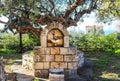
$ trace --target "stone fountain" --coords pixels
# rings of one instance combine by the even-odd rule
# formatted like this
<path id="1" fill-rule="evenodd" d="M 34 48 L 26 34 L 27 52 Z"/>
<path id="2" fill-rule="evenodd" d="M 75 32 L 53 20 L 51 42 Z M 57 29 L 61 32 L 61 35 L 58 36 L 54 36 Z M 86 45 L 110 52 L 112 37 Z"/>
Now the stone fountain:
<path id="1" fill-rule="evenodd" d="M 35 46 L 33 50 L 33 56 L 30 55 L 30 52 L 27 52 L 22 55 L 22 63 L 21 68 L 18 63 L 18 65 L 14 64 L 12 68 L 13 70 L 13 72 L 17 73 L 17 80 L 20 81 L 34 81 L 32 80 L 36 77 L 42 81 L 87 81 L 91 80 L 93 69 L 94 63 L 91 61 L 83 57 L 84 53 L 78 50 L 77 49 L 75 46 L 69 46 L 69 35 L 66 28 L 61 24 L 59 23 L 52 23 L 50 24 L 44 28 L 40 34 L 40 38 L 41 46 Z M 21 76 L 22 74 L 22 78 Z M 25 76 L 26 74 L 26 78 Z"/>
<path id="2" fill-rule="evenodd" d="M 83 54 L 82 54 L 79 52 L 78 52 L 76 47 L 73 47 L 69 46 L 69 35 L 66 28 L 61 24 L 59 23 L 53 23 L 43 29 L 40 35 L 40 38 L 41 46 L 38 46 L 34 47 L 33 52 L 34 50 L 34 55 L 33 59 L 34 63 L 33 65 L 34 75 L 37 77 L 46 78 L 50 77 L 48 78 L 52 81 L 64 81 L 64 77 L 68 75 L 72 74 L 72 70 L 74 74 L 77 69 L 78 65 L 81 66 L 82 66 L 82 65 L 84 61 Z M 52 79 L 54 78 L 56 77 L 56 79 Z M 58 71 L 58 75 L 57 73 Z"/>

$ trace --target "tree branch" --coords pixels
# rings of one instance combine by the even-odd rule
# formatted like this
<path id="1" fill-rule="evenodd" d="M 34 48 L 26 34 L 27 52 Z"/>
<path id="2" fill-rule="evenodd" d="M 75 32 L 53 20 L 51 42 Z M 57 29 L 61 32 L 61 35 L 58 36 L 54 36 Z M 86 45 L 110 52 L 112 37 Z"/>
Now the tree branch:
<path id="1" fill-rule="evenodd" d="M 19 29 L 17 29 L 17 31 L 23 34 L 26 33 L 31 33 L 35 35 L 39 40 L 40 38 L 39 37 L 42 30 L 42 28 L 38 29 L 39 28 L 34 28 L 31 26 L 22 26 L 24 27 L 19 27 Z"/>
<path id="2" fill-rule="evenodd" d="M 84 4 L 85 2 L 85 0 L 76 0 L 70 7 L 66 12 L 65 15 L 66 20 L 72 12 L 79 6 Z"/>
<path id="3" fill-rule="evenodd" d="M 1 20 L 0 19 L 0 23 L 4 24 L 8 24 L 8 23 Z"/>
<path id="4" fill-rule="evenodd" d="M 55 7 L 55 5 L 53 1 L 54 0 L 49 0 L 50 4 L 51 2 L 52 7 L 50 13 L 51 16 L 52 14 L 52 13 Z"/>
<path id="5" fill-rule="evenodd" d="M 97 4 L 96 6 L 97 0 L 96 1 L 92 0 L 91 1 L 91 2 L 88 9 L 86 9 L 82 11 L 80 10 L 76 15 L 74 20 L 77 22 L 78 22 L 81 17 L 86 13 L 90 13 L 92 10 L 97 8 Z"/>
<path id="6" fill-rule="evenodd" d="M 22 17 L 21 17 L 18 15 L 12 12 L 11 11 L 11 15 L 19 18 L 20 20 L 25 22 L 28 23 L 32 22 L 32 20 L 30 19 L 26 19 Z"/>
<path id="7" fill-rule="evenodd" d="M 41 4 L 41 7 L 48 12 L 50 12 L 50 11 Z M 39 7 L 39 9 L 40 9 L 40 8 Z"/>

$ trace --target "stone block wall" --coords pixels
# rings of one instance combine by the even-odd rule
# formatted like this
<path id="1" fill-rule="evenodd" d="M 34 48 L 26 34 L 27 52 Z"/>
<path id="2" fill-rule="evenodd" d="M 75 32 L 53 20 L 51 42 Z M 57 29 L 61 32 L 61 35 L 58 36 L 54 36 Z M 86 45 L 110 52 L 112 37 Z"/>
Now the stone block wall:
<path id="1" fill-rule="evenodd" d="M 34 70 L 33 64 L 34 66 L 33 56 L 30 56 L 29 52 L 30 54 L 30 51 L 26 52 L 22 55 L 22 67 L 26 69 L 33 70 Z"/>
<path id="2" fill-rule="evenodd" d="M 50 69 L 63 69 L 68 70 L 73 69 L 77 69 L 77 59 L 78 61 L 77 56 L 76 52 L 77 54 L 77 49 L 74 47 L 44 47 L 46 48 L 41 47 L 37 46 L 39 47 L 35 47 L 34 50 L 34 59 L 33 57 L 34 62 L 35 76 L 39 76 L 41 77 L 40 73 L 41 74 L 43 74 L 45 72 L 47 76 L 49 73 L 48 74 L 49 70 Z"/>
<path id="3" fill-rule="evenodd" d="M 80 59 L 84 55 L 79 54 L 77 51 L 76 47 L 70 47 L 69 44 L 69 35 L 66 28 L 60 23 L 54 22 L 50 24 L 44 28 L 41 32 L 40 36 L 41 48 L 40 46 L 36 46 L 33 50 L 34 51 L 34 55 L 33 59 L 34 63 L 33 67 L 35 72 L 35 76 L 40 77 L 48 77 L 49 73 L 49 69 L 63 69 L 65 71 L 76 70 L 79 63 L 79 66 L 83 65 L 82 64 L 81 60 L 82 60 L 84 59 Z"/>

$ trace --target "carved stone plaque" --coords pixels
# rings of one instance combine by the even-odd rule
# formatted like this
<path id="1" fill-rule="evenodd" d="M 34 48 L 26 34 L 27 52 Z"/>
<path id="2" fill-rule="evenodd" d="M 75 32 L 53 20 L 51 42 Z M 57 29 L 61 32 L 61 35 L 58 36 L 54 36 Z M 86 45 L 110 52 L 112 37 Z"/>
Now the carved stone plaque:
<path id="1" fill-rule="evenodd" d="M 50 47 L 63 47 L 64 43 L 64 36 L 62 32 L 58 29 L 52 29 L 52 30 L 48 32 L 47 39 L 47 46 Z"/>

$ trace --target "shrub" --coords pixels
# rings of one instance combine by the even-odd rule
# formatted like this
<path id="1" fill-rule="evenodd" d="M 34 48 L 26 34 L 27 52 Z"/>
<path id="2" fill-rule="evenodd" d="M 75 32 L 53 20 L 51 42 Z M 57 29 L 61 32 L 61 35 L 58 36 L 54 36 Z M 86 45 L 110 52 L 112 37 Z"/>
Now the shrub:
<path id="1" fill-rule="evenodd" d="M 0 45 L 3 45 L 1 47 L 5 49 L 16 50 L 18 53 L 20 49 L 19 44 L 19 36 L 18 35 L 8 34 L 1 40 Z M 35 47 L 33 46 L 39 45 L 39 40 L 38 40 L 32 35 L 24 34 L 26 35 L 23 35 L 22 41 L 23 47 L 23 51 L 31 50 Z"/>
<path id="2" fill-rule="evenodd" d="M 115 50 L 115 52 L 114 56 L 119 59 L 120 59 L 120 49 L 116 49 L 118 50 Z"/>
<path id="3" fill-rule="evenodd" d="M 99 51 L 112 52 L 113 54 L 113 51 L 120 48 L 120 40 L 117 39 L 117 33 L 113 33 L 106 36 L 92 36 L 88 34 L 82 34 L 82 37 L 80 34 L 80 37 L 77 33 L 77 35 L 72 33 L 71 35 L 70 33 L 70 45 L 76 45 L 78 49 L 82 50 L 83 51 Z"/>

